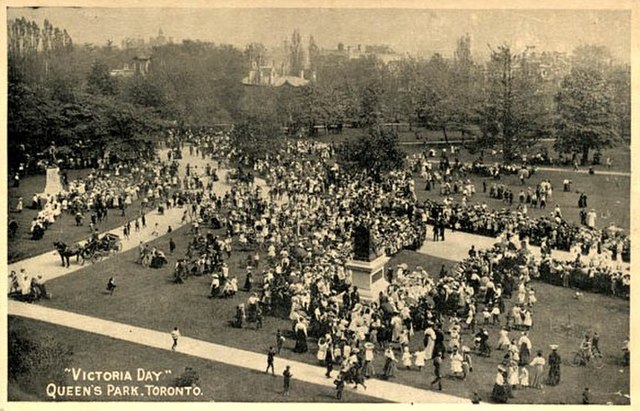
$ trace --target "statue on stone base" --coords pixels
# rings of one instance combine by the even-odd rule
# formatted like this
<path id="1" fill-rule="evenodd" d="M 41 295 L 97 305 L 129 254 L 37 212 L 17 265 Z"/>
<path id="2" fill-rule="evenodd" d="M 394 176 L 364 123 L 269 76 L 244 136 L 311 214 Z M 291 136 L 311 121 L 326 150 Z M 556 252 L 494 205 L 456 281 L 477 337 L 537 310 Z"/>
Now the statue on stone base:
<path id="1" fill-rule="evenodd" d="M 371 232 L 371 230 L 366 222 L 362 221 L 356 225 L 353 231 L 352 239 L 354 248 L 354 259 L 361 261 L 371 261 L 379 256 L 378 248 L 374 237 Z"/>

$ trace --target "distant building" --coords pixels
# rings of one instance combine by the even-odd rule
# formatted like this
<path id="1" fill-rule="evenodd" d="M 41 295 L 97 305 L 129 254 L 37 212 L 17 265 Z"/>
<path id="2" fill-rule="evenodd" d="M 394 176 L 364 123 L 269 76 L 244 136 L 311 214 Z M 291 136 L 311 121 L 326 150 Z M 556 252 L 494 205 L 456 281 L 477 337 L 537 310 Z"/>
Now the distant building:
<path id="1" fill-rule="evenodd" d="M 554 83 L 559 83 L 571 70 L 571 64 L 570 57 L 565 52 L 547 51 L 542 52 L 542 53 L 530 52 L 523 53 L 523 57 L 525 57 L 528 63 L 536 67 L 538 73 L 543 80 Z"/>
<path id="2" fill-rule="evenodd" d="M 359 43 L 356 47 L 346 46 L 342 43 L 338 43 L 337 49 L 323 49 L 319 52 L 321 56 L 343 56 L 350 59 L 356 59 L 364 57 L 374 56 L 381 60 L 386 65 L 393 62 L 401 61 L 404 57 L 403 55 L 395 52 L 388 45 L 365 45 L 364 48 Z"/>
<path id="3" fill-rule="evenodd" d="M 173 37 L 169 37 L 165 36 L 163 30 L 160 28 L 157 36 L 153 37 L 149 37 L 148 43 L 142 38 L 126 38 L 121 41 L 121 49 L 126 50 L 134 49 L 142 51 L 143 50 L 149 50 L 153 47 L 158 47 L 163 46 L 169 44 L 173 44 Z"/>
<path id="4" fill-rule="evenodd" d="M 134 57 L 130 63 L 124 63 L 122 69 L 114 69 L 110 71 L 110 75 L 114 77 L 131 77 L 137 75 L 145 76 L 149 73 L 150 69 L 151 61 L 151 56 L 141 54 Z"/>
<path id="5" fill-rule="evenodd" d="M 173 43 L 173 38 L 171 37 L 165 37 L 165 36 L 162 29 L 160 27 L 158 34 L 159 35 L 155 37 L 151 37 L 150 36 L 148 45 L 151 47 L 157 47 L 162 46 Z"/>
<path id="6" fill-rule="evenodd" d="M 264 86 L 277 87 L 286 86 L 299 87 L 308 85 L 310 81 L 304 78 L 304 71 L 300 72 L 300 76 L 295 76 L 279 75 L 273 65 L 267 66 L 258 66 L 254 63 L 247 77 L 243 78 L 242 82 L 244 85 L 255 86 Z"/>

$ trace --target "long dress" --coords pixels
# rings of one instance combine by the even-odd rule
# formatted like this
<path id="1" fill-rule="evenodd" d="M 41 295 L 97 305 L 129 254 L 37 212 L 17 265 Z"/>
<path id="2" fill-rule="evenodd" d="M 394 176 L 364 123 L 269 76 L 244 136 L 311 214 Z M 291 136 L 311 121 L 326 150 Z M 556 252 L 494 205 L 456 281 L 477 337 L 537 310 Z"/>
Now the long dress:
<path id="1" fill-rule="evenodd" d="M 386 379 L 390 378 L 395 376 L 396 368 L 396 360 L 392 350 L 388 349 L 385 353 L 385 357 L 386 361 L 383 370 L 383 377 Z"/>
<path id="2" fill-rule="evenodd" d="M 522 338 L 520 342 L 519 357 L 519 364 L 520 366 L 524 366 L 528 364 L 530 359 L 530 348 L 526 341 L 522 341 Z"/>
<path id="3" fill-rule="evenodd" d="M 294 348 L 294 352 L 299 353 L 304 353 L 308 351 L 307 341 L 306 328 L 302 323 L 298 323 L 295 328 L 296 334 L 296 344 Z"/>
<path id="4" fill-rule="evenodd" d="M 425 358 L 429 359 L 433 359 L 435 344 L 436 334 L 432 327 L 430 327 L 425 330 Z"/>
<path id="5" fill-rule="evenodd" d="M 372 377 L 375 373 L 374 367 L 373 366 L 374 352 L 374 348 L 372 347 L 369 347 L 365 348 L 365 359 L 364 363 L 363 372 L 365 377 L 368 378 Z"/>
<path id="6" fill-rule="evenodd" d="M 318 361 L 322 363 L 326 360 L 328 344 L 326 342 L 322 342 L 318 344 L 318 348 L 317 357 Z"/>
<path id="7" fill-rule="evenodd" d="M 534 388 L 542 388 L 544 370 L 545 360 L 542 356 L 537 356 L 531 361 L 530 366 L 534 367 L 534 371 L 533 378 L 530 385 Z"/>
<path id="8" fill-rule="evenodd" d="M 552 386 L 559 384 L 561 377 L 561 372 L 560 367 L 561 361 L 561 357 L 556 351 L 552 351 L 548 358 L 549 370 L 548 380 L 548 384 Z"/>
<path id="9" fill-rule="evenodd" d="M 508 390 L 506 388 L 507 385 L 505 380 L 505 376 L 502 372 L 498 372 L 496 378 L 491 396 L 491 399 L 496 403 L 507 403 L 509 396 Z"/>
<path id="10" fill-rule="evenodd" d="M 463 373 L 462 363 L 463 361 L 463 356 L 459 353 L 457 352 L 450 355 L 450 363 L 451 371 L 454 375 Z"/>

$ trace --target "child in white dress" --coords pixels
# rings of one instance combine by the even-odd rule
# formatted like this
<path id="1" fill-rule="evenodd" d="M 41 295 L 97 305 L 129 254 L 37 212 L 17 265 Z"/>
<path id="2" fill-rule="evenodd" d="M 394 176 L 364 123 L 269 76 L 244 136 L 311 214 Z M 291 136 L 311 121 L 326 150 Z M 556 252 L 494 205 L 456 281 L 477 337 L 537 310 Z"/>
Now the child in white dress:
<path id="1" fill-rule="evenodd" d="M 425 350 L 419 350 L 414 353 L 415 360 L 415 364 L 418 368 L 419 371 L 421 371 L 425 364 L 426 356 Z"/>
<path id="2" fill-rule="evenodd" d="M 507 329 L 506 328 L 502 328 L 499 332 L 499 338 L 497 346 L 497 349 L 500 350 L 504 347 L 509 347 L 510 345 L 509 334 Z"/>
<path id="3" fill-rule="evenodd" d="M 404 349 L 402 356 L 402 361 L 407 370 L 410 370 L 412 364 L 411 357 L 412 357 L 408 346 L 405 346 Z"/>
<path id="4" fill-rule="evenodd" d="M 528 388 L 529 386 L 529 374 L 528 369 L 524 366 L 520 368 L 520 373 L 519 378 L 520 388 Z"/>

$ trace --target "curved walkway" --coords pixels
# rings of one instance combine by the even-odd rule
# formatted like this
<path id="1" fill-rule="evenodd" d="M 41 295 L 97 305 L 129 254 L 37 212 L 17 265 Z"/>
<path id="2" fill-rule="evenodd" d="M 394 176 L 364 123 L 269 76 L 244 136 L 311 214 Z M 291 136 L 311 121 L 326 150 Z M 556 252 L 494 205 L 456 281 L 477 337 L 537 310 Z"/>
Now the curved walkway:
<path id="1" fill-rule="evenodd" d="M 105 320 L 32 304 L 10 301 L 8 305 L 9 314 L 88 332 L 167 351 L 171 353 L 172 340 L 168 331 L 163 332 Z M 177 352 L 183 354 L 239 367 L 262 371 L 266 368 L 266 355 L 225 346 L 183 336 L 179 341 Z M 441 393 L 380 380 L 369 380 L 365 391 L 358 390 L 358 393 L 392 402 L 403 403 L 470 403 L 467 399 Z M 299 362 L 275 358 L 276 372 L 280 375 L 286 365 L 291 366 L 294 380 L 303 381 L 324 387 L 328 390 L 335 390 L 333 379 L 327 379 L 324 375 L 326 369 Z M 430 374 L 425 380 L 425 387 L 429 385 Z"/>
<path id="2" fill-rule="evenodd" d="M 123 247 L 121 252 L 130 250 L 138 246 L 140 242 L 147 242 L 166 234 L 169 226 L 176 229 L 184 225 L 182 218 L 185 208 L 177 208 L 166 209 L 163 215 L 159 215 L 155 209 L 145 214 L 146 227 L 141 227 L 139 232 L 131 232 L 129 240 L 123 237 L 123 225 L 99 234 L 111 233 L 119 236 Z M 46 281 L 81 269 L 85 266 L 75 262 L 75 258 L 72 258 L 70 267 L 63 267 L 58 253 L 52 246 L 52 251 L 19 261 L 8 265 L 8 272 L 14 270 L 18 272 L 24 268 L 28 276 L 42 275 Z M 204 159 L 200 156 L 190 156 L 187 151 L 182 159 L 178 160 L 180 178 L 184 177 L 186 164 L 190 164 L 193 170 L 203 171 L 207 163 L 213 163 L 212 159 Z M 213 191 L 217 196 L 224 195 L 231 187 L 225 183 L 228 169 L 218 169 L 218 175 L 221 179 L 213 184 Z M 166 159 L 167 150 L 160 150 L 159 154 L 162 159 Z M 156 222 L 158 226 L 158 236 L 154 235 Z M 109 258 L 118 254 L 111 254 L 104 258 Z M 206 184 L 208 178 L 204 176 Z"/>
<path id="3" fill-rule="evenodd" d="M 453 232 L 448 228 L 445 233 L 445 241 L 433 242 L 433 226 L 429 225 L 425 241 L 417 251 L 423 254 L 454 261 L 460 261 L 468 257 L 468 252 L 473 244 L 477 250 L 492 248 L 499 240 L 496 238 L 484 236 L 458 231 Z M 567 251 L 553 250 L 551 257 L 562 260 L 575 260 L 576 255 Z M 541 258 L 540 247 L 531 245 L 526 246 L 536 258 Z M 629 269 L 631 264 L 619 261 L 613 264 L 619 266 L 624 270 Z M 586 263 L 587 256 L 581 256 L 581 259 Z"/>

